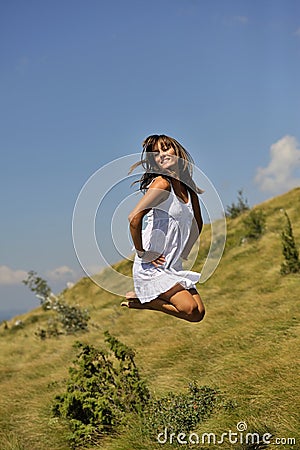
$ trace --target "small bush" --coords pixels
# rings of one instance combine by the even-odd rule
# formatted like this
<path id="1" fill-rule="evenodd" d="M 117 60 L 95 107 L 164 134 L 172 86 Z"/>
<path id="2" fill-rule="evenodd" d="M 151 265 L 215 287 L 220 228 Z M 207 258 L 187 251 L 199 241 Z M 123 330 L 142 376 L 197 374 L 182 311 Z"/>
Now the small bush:
<path id="1" fill-rule="evenodd" d="M 63 334 L 63 332 L 59 327 L 59 326 L 58 322 L 56 318 L 52 319 L 49 319 L 47 323 L 47 327 L 45 328 L 38 327 L 35 333 L 35 335 L 41 339 L 41 340 L 45 340 L 46 338 L 57 337 L 62 334 Z"/>
<path id="2" fill-rule="evenodd" d="M 245 237 L 251 239 L 258 239 L 263 233 L 265 229 L 265 225 L 266 221 L 264 212 L 261 210 L 251 210 L 247 216 L 243 220 L 244 225 L 246 229 L 246 232 Z"/>
<path id="3" fill-rule="evenodd" d="M 235 218 L 237 217 L 244 212 L 248 210 L 249 210 L 248 200 L 243 196 L 243 190 L 239 190 L 238 193 L 237 203 L 233 203 L 229 206 L 226 207 L 226 216 L 230 218 Z"/>
<path id="4" fill-rule="evenodd" d="M 146 411 L 145 418 L 145 428 L 152 434 L 157 436 L 157 432 L 162 431 L 166 428 L 171 432 L 177 433 L 189 433 L 202 421 L 210 416 L 216 405 L 218 398 L 218 391 L 206 386 L 200 387 L 194 382 L 189 384 L 189 389 L 188 393 L 183 393 L 175 395 L 171 393 L 160 399 L 151 402 L 149 407 Z"/>
<path id="5" fill-rule="evenodd" d="M 51 309 L 55 310 L 58 314 L 58 321 L 61 325 L 63 329 L 66 334 L 72 334 L 76 333 L 80 331 L 88 331 L 88 322 L 90 318 L 89 314 L 87 309 L 82 309 L 77 306 L 73 306 L 66 304 L 63 300 L 58 299 Z"/>
<path id="6" fill-rule="evenodd" d="M 80 349 L 73 366 L 69 370 L 70 377 L 67 383 L 67 389 L 65 393 L 56 397 L 53 409 L 53 415 L 66 419 L 69 424 L 71 432 L 70 441 L 73 447 L 89 444 L 97 445 L 102 435 L 114 433 L 124 422 L 127 414 L 141 412 L 144 406 L 149 402 L 149 391 L 141 377 L 134 361 L 134 352 L 106 331 L 105 339 L 110 348 L 110 352 L 99 350 L 90 345 L 79 343 L 75 345 Z"/>
<path id="7" fill-rule="evenodd" d="M 292 226 L 288 215 L 285 210 L 284 212 L 286 219 L 286 225 L 281 234 L 282 244 L 282 251 L 285 261 L 281 264 L 281 268 L 280 272 L 284 275 L 292 273 L 296 273 L 300 272 L 300 268 L 299 253 L 297 249 L 293 234 Z"/>

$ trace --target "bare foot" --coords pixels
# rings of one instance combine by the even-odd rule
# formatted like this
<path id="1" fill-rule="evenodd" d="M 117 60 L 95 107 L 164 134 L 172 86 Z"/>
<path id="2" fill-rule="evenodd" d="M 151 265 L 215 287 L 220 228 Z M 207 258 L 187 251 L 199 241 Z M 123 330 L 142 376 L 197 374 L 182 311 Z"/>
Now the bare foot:
<path id="1" fill-rule="evenodd" d="M 123 301 L 121 304 L 121 306 L 131 308 L 138 308 L 141 304 L 134 291 L 130 291 L 125 294 L 127 301 Z"/>
<path id="2" fill-rule="evenodd" d="M 125 294 L 126 299 L 137 299 L 137 296 L 135 292 L 134 291 L 130 291 Z"/>
<path id="3" fill-rule="evenodd" d="M 129 299 L 127 301 L 123 301 L 121 304 L 122 307 L 126 307 L 131 308 L 140 309 L 142 304 L 141 303 L 138 298 L 127 297 L 127 294 L 126 297 L 127 298 Z"/>

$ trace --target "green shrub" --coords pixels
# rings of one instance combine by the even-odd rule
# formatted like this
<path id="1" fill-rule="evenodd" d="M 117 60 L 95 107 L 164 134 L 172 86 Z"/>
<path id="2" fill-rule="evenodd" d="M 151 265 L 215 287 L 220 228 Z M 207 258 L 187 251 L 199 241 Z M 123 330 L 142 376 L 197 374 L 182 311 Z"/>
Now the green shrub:
<path id="1" fill-rule="evenodd" d="M 285 210 L 284 212 L 286 219 L 286 225 L 281 234 L 282 244 L 282 251 L 285 261 L 281 265 L 281 269 L 280 271 L 283 275 L 291 273 L 295 273 L 300 272 L 300 268 L 299 253 L 297 249 L 293 234 L 292 226 L 288 215 Z"/>
<path id="2" fill-rule="evenodd" d="M 101 436 L 115 432 L 124 422 L 127 414 L 132 413 L 140 413 L 149 400 L 149 391 L 141 377 L 134 361 L 134 352 L 107 332 L 105 332 L 105 341 L 109 344 L 110 352 L 99 350 L 90 345 L 79 343 L 75 344 L 80 349 L 73 366 L 69 370 L 70 375 L 67 384 L 67 389 L 65 393 L 56 397 L 53 409 L 54 415 L 65 419 L 69 422 L 71 433 L 70 440 L 73 446 L 99 443 Z"/>
<path id="3" fill-rule="evenodd" d="M 160 399 L 151 402 L 145 414 L 145 428 L 152 434 L 157 436 L 157 433 L 163 431 L 166 427 L 168 431 L 176 434 L 181 433 L 189 433 L 202 421 L 210 416 L 216 406 L 218 398 L 218 391 L 206 386 L 198 387 L 196 382 L 190 383 L 188 392 L 175 395 L 170 393 Z"/>
<path id="4" fill-rule="evenodd" d="M 77 306 L 67 304 L 62 300 L 61 295 L 52 307 L 58 314 L 58 321 L 61 325 L 63 329 L 66 334 L 72 334 L 81 331 L 88 331 L 88 322 L 90 318 L 89 314 L 87 309 L 82 309 Z"/>
<path id="5" fill-rule="evenodd" d="M 265 225 L 266 221 L 264 212 L 261 210 L 251 210 L 247 216 L 243 220 L 244 225 L 246 229 L 246 232 L 245 237 L 247 238 L 254 239 L 258 239 L 263 233 L 265 229 Z"/>
<path id="6" fill-rule="evenodd" d="M 188 433 L 194 430 L 198 424 L 208 418 L 218 406 L 227 409 L 235 408 L 232 402 L 225 401 L 216 389 L 206 386 L 198 387 L 196 382 L 191 382 L 187 393 L 169 393 L 162 398 L 152 399 L 145 383 L 140 376 L 134 361 L 134 352 L 116 338 L 105 332 L 105 340 L 109 347 L 109 351 L 104 351 L 87 344 L 77 343 L 79 350 L 73 365 L 69 370 L 69 377 L 64 394 L 56 395 L 52 410 L 55 416 L 68 422 L 70 430 L 70 444 L 72 448 L 91 446 L 101 446 L 101 441 L 106 434 L 112 436 L 122 429 L 124 425 L 135 423 L 138 430 L 143 430 L 144 438 L 150 442 L 157 439 L 158 434 L 166 429 L 171 433 Z"/>

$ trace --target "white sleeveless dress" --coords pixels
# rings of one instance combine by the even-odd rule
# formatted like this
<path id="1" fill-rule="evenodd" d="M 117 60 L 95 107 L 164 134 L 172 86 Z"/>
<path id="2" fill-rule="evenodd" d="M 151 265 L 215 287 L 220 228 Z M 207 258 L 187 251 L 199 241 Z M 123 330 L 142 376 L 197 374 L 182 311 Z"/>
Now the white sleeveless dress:
<path id="1" fill-rule="evenodd" d="M 143 248 L 146 250 L 156 251 L 165 256 L 166 261 L 163 266 L 156 267 L 151 263 L 143 262 L 143 260 L 136 255 L 133 267 L 133 276 L 135 292 L 141 303 L 149 302 L 179 283 L 186 289 L 194 288 L 200 277 L 199 273 L 183 270 L 182 265 L 181 255 L 189 236 L 194 215 L 190 197 L 188 203 L 183 202 L 175 195 L 171 182 L 170 184 L 171 190 L 167 199 L 151 210 L 146 216 L 147 222 L 146 228 L 142 231 Z"/>

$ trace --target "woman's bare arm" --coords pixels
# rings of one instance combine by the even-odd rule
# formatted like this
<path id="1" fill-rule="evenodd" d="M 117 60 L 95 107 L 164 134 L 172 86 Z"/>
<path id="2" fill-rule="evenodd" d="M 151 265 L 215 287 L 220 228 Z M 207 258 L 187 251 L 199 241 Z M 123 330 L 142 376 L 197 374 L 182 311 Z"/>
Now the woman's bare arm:
<path id="1" fill-rule="evenodd" d="M 135 248 L 139 251 L 143 251 L 142 234 L 142 221 L 144 216 L 153 208 L 157 206 L 167 198 L 169 194 L 170 189 L 170 185 L 168 181 L 162 177 L 158 175 L 154 180 L 149 187 L 147 191 L 135 207 L 131 212 L 128 217 L 130 224 L 130 231 Z"/>

